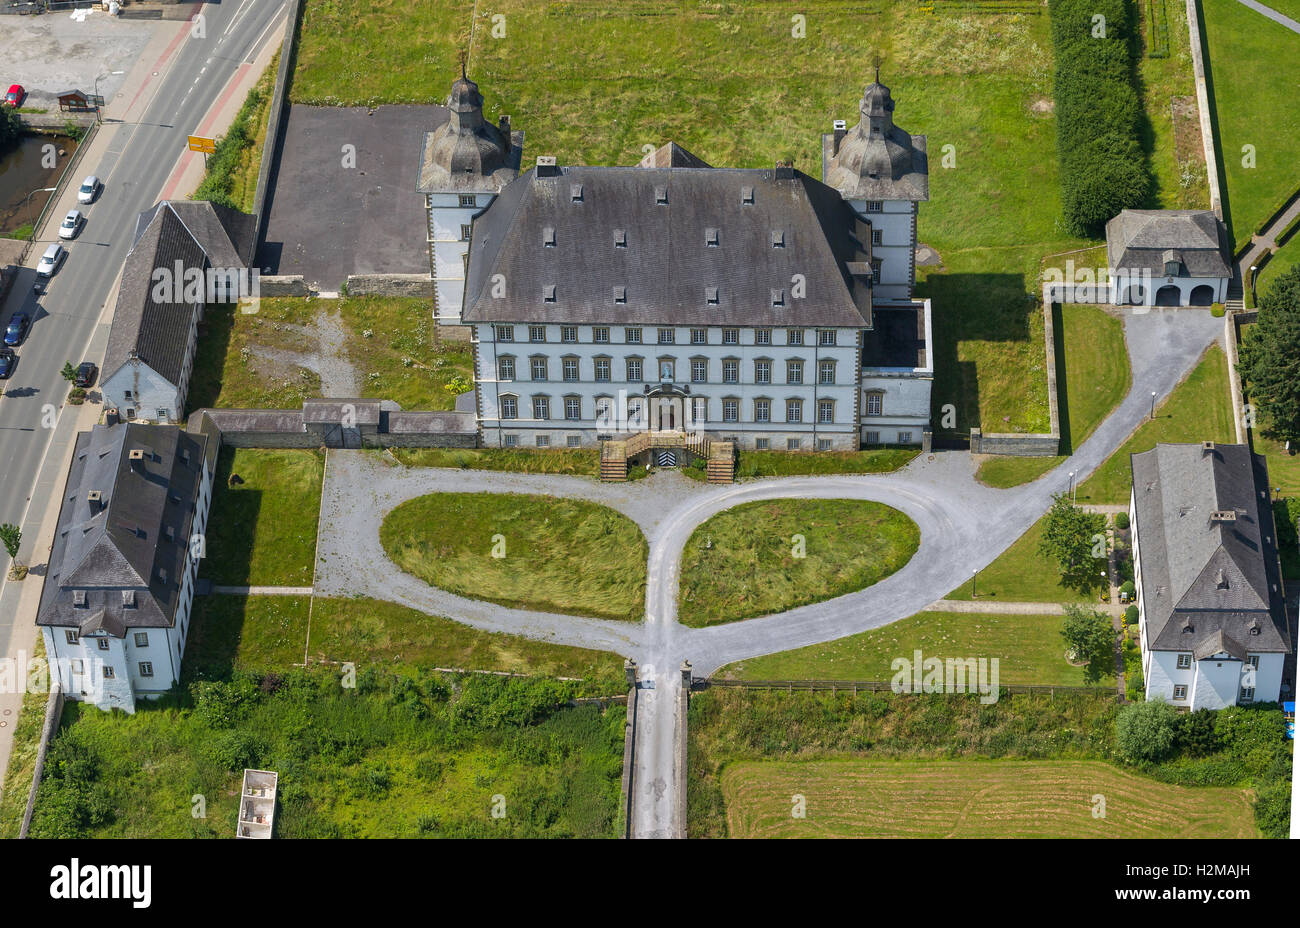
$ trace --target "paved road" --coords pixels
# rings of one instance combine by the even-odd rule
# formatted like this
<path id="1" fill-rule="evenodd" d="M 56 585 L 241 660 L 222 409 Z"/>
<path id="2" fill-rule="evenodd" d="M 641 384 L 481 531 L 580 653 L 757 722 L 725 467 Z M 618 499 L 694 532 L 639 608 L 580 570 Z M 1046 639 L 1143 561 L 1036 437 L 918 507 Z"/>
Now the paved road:
<path id="1" fill-rule="evenodd" d="M 58 415 L 67 389 L 59 374 L 65 360 L 82 361 L 103 309 L 111 296 L 130 245 L 137 213 L 154 205 L 187 141 L 242 63 L 251 59 L 283 12 L 283 0 L 241 0 L 203 6 L 206 23 L 202 38 L 187 31 L 169 69 L 152 80 L 153 99 L 132 122 L 104 126 L 111 144 L 99 162 L 82 161 L 80 174 L 97 173 L 106 184 L 99 201 L 84 209 L 88 220 L 79 238 L 69 245 L 69 258 L 39 300 L 31 291 L 34 274 L 29 268 L 20 275 L 5 309 L 5 317 L 21 307 L 36 320 L 25 344 L 19 348 L 20 361 L 0 400 L 0 522 L 22 523 L 28 540 L 35 537 L 37 526 L 26 523 L 37 472 L 53 433 L 51 415 Z M 17 584 L 5 584 L 0 595 L 0 653 L 9 651 Z M 23 557 L 38 564 L 42 557 L 24 548 Z M 29 513 L 38 523 L 44 499 Z M 51 241 L 56 222 L 41 243 Z"/>
<path id="2" fill-rule="evenodd" d="M 1068 460 L 1032 484 L 1007 490 L 987 488 L 975 481 L 973 458 L 962 452 L 939 453 L 920 458 L 898 473 L 866 476 L 789 478 L 717 487 L 693 485 L 661 475 L 637 483 L 607 485 L 574 478 L 396 467 L 364 452 L 331 452 L 326 478 L 315 586 L 318 595 L 360 595 L 387 599 L 491 631 L 519 634 L 565 644 L 613 651 L 637 659 L 642 690 L 635 744 L 633 834 L 649 838 L 684 834 L 684 811 L 676 800 L 679 784 L 678 739 L 683 733 L 678 705 L 681 661 L 689 659 L 699 677 L 727 663 L 860 633 L 913 615 L 993 561 L 1044 513 L 1054 492 L 1064 492 L 1071 469 L 1083 480 L 1149 416 L 1152 393 L 1164 398 L 1195 365 L 1206 347 L 1222 338 L 1223 324 L 1206 310 L 1130 311 L 1124 317 L 1133 375 L 1131 391 L 1117 409 Z M 382 516 L 403 500 L 434 491 L 530 492 L 582 498 L 612 506 L 637 521 L 649 537 L 646 622 L 638 625 L 508 609 L 438 591 L 399 570 L 385 555 L 377 537 Z M 903 511 L 921 527 L 921 546 L 905 568 L 866 590 L 774 615 L 707 629 L 689 629 L 676 622 L 680 554 L 694 529 L 709 517 L 740 503 L 774 498 L 846 498 L 882 501 Z"/>

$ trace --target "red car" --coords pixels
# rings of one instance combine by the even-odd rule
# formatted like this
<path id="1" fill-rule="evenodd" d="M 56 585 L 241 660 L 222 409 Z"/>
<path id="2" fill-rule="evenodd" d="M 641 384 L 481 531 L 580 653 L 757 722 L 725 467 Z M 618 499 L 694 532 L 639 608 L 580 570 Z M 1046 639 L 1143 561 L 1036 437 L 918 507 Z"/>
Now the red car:
<path id="1" fill-rule="evenodd" d="M 24 88 L 18 84 L 14 84 L 10 86 L 3 100 L 4 105 L 12 107 L 20 107 L 25 97 Z"/>

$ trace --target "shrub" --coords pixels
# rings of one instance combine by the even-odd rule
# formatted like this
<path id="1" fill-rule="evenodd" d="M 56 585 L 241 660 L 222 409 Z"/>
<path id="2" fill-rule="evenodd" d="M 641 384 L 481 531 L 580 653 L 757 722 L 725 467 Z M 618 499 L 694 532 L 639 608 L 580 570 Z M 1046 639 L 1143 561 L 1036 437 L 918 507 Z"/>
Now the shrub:
<path id="1" fill-rule="evenodd" d="M 1116 719 L 1116 748 L 1121 757 L 1131 763 L 1153 763 L 1161 761 L 1170 755 L 1174 746 L 1178 712 L 1170 705 L 1159 699 L 1125 705 Z"/>
<path id="2" fill-rule="evenodd" d="M 1133 581 L 1130 580 L 1123 583 L 1120 588 L 1121 595 L 1131 598 L 1135 597 L 1135 585 Z"/>
<path id="3" fill-rule="evenodd" d="M 1278 779 L 1258 789 L 1253 805 L 1253 809 L 1257 826 L 1265 837 L 1283 839 L 1288 837 L 1291 811 L 1291 781 Z"/>
<path id="4" fill-rule="evenodd" d="M 1054 85 L 1064 226 L 1072 235 L 1100 237 L 1106 222 L 1123 209 L 1141 206 L 1150 192 L 1150 178 L 1140 137 L 1141 103 L 1133 81 L 1132 55 L 1134 16 L 1130 0 L 1050 0 L 1050 14 L 1056 65 Z"/>
<path id="5" fill-rule="evenodd" d="M 1135 603 L 1126 608 L 1124 616 L 1124 625 L 1137 625 L 1139 617 L 1139 610 Z"/>
<path id="6" fill-rule="evenodd" d="M 1116 528 L 1122 530 L 1127 530 L 1130 525 L 1130 520 L 1127 512 L 1118 512 L 1114 518 L 1114 523 Z"/>
<path id="7" fill-rule="evenodd" d="M 1200 709 L 1179 717 L 1177 728 L 1177 743 L 1180 749 L 1194 757 L 1205 757 L 1219 750 L 1223 745 L 1216 728 L 1216 717 L 1213 711 L 1206 709 Z"/>

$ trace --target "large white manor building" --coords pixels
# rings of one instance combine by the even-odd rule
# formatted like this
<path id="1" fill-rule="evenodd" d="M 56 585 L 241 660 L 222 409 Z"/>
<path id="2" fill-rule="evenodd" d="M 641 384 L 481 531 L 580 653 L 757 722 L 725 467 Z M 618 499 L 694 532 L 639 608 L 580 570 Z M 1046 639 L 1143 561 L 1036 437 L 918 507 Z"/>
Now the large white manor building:
<path id="1" fill-rule="evenodd" d="M 823 140 L 822 181 L 784 164 L 771 169 L 714 168 L 670 142 L 634 167 L 563 166 L 544 156 L 521 175 L 523 134 L 484 121 L 478 87 L 464 76 L 452 85 L 449 121 L 424 137 L 419 186 L 426 198 L 436 317 L 441 324 L 472 326 L 478 425 L 485 447 L 578 447 L 642 431 L 691 431 L 728 439 L 749 450 L 845 450 L 880 444 L 928 445 L 933 358 L 930 303 L 913 299 L 917 205 L 929 197 L 925 141 L 894 126 L 891 92 L 877 81 L 865 89 L 859 123 L 849 130 L 840 120 Z"/>

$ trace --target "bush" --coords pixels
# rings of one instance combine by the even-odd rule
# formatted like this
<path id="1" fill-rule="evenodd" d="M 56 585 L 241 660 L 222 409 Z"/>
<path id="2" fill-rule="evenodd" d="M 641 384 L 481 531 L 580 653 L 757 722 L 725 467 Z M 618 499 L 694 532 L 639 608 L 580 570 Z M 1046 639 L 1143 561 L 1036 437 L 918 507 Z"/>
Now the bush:
<path id="1" fill-rule="evenodd" d="M 1291 809 L 1291 781 L 1278 779 L 1258 789 L 1253 805 L 1253 809 L 1257 826 L 1265 837 L 1283 839 L 1288 838 Z"/>
<path id="2" fill-rule="evenodd" d="M 1131 763 L 1156 763 L 1171 755 L 1174 746 L 1179 714 L 1172 706 L 1160 699 L 1128 704 L 1120 712 L 1116 720 L 1116 748 L 1121 757 Z"/>
<path id="3" fill-rule="evenodd" d="M 1177 728 L 1177 743 L 1179 748 L 1193 757 L 1204 757 L 1214 753 L 1222 747 L 1222 742 L 1216 727 L 1216 716 L 1214 711 L 1206 709 L 1199 709 L 1193 712 L 1179 716 Z"/>
<path id="4" fill-rule="evenodd" d="M 1141 207 L 1150 192 L 1150 178 L 1140 137 L 1141 103 L 1133 81 L 1134 14 L 1129 0 L 1050 0 L 1050 13 L 1056 68 L 1054 85 L 1064 226 L 1069 233 L 1084 237 L 1100 237 L 1106 222 L 1126 208 Z"/>
<path id="5" fill-rule="evenodd" d="M 14 109 L 6 106 L 0 106 L 0 153 L 4 153 L 10 148 L 17 145 L 22 135 L 22 121 Z"/>
<path id="6" fill-rule="evenodd" d="M 1127 512 L 1118 512 L 1114 518 L 1114 524 L 1117 529 L 1126 530 L 1130 527 L 1130 520 Z"/>
<path id="7" fill-rule="evenodd" d="M 1124 624 L 1129 626 L 1136 625 L 1139 619 L 1139 610 L 1135 603 L 1126 608 L 1124 616 Z"/>
<path id="8" fill-rule="evenodd" d="M 1130 580 L 1123 583 L 1120 588 L 1120 592 L 1121 596 L 1126 596 L 1131 600 L 1135 595 L 1136 589 L 1133 581 Z"/>

